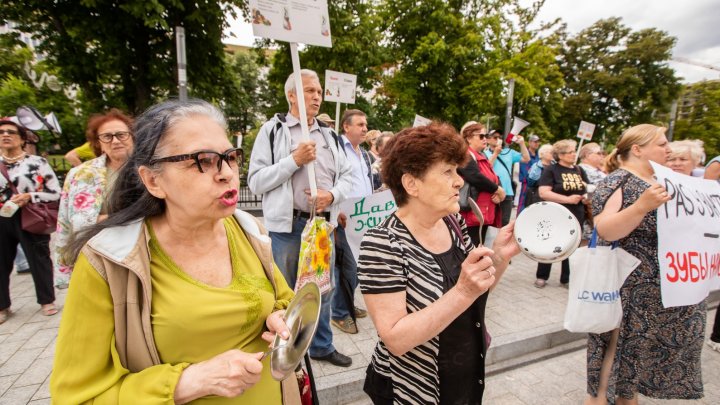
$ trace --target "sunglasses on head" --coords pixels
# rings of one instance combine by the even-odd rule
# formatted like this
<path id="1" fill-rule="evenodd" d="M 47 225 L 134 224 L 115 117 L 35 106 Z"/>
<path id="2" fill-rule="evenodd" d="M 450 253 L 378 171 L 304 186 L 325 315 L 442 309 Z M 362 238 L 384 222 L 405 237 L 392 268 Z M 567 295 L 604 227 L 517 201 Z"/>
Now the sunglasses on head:
<path id="1" fill-rule="evenodd" d="M 149 164 L 153 165 L 157 163 L 172 162 L 177 162 L 193 160 L 198 170 L 202 173 L 210 171 L 216 167 L 218 174 L 222 169 L 222 161 L 226 162 L 230 168 L 235 170 L 239 168 L 243 161 L 243 151 L 239 148 L 232 148 L 223 153 L 219 153 L 214 151 L 200 151 L 188 154 L 175 155 L 151 160 Z"/>

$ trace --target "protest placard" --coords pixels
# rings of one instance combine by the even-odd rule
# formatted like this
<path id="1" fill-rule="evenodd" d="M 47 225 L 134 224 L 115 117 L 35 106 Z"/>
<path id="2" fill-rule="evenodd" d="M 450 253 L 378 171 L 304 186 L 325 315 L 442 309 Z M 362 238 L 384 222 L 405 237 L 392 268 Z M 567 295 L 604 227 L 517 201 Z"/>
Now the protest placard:
<path id="1" fill-rule="evenodd" d="M 416 114 L 414 120 L 413 127 L 426 126 L 430 124 L 431 120 L 427 118 L 420 116 Z"/>
<path id="2" fill-rule="evenodd" d="M 348 243 L 357 262 L 359 255 L 359 249 L 362 238 L 367 231 L 380 223 L 397 209 L 395 201 L 390 190 L 386 190 L 366 197 L 349 199 L 340 204 L 340 211 L 347 215 L 347 222 L 345 230 Z"/>
<path id="3" fill-rule="evenodd" d="M 340 103 L 353 104 L 355 103 L 356 90 L 356 84 L 357 76 L 350 74 L 338 72 L 330 70 L 325 70 L 325 101 L 332 101 Z"/>
<path id="4" fill-rule="evenodd" d="M 583 121 L 581 121 L 577 134 L 577 137 L 583 140 L 587 141 L 591 141 L 595 128 L 595 124 Z"/>
<path id="5" fill-rule="evenodd" d="M 580 140 L 577 149 L 576 153 L 575 164 L 578 161 L 581 149 L 584 141 L 588 141 L 592 139 L 595 127 L 595 124 L 589 123 L 590 122 L 581 121 L 578 131 L 577 136 Z"/>
<path id="6" fill-rule="evenodd" d="M 658 256 L 660 270 L 662 301 L 665 308 L 696 304 L 705 299 L 710 291 L 720 288 L 720 185 L 717 181 L 706 180 L 677 173 L 666 167 L 651 162 L 658 182 L 667 189 L 672 199 L 657 209 Z"/>
<path id="7" fill-rule="evenodd" d="M 326 0 L 249 0 L 250 16 L 254 35 L 281 41 L 328 47 L 332 46 L 330 31 L 330 22 Z"/>

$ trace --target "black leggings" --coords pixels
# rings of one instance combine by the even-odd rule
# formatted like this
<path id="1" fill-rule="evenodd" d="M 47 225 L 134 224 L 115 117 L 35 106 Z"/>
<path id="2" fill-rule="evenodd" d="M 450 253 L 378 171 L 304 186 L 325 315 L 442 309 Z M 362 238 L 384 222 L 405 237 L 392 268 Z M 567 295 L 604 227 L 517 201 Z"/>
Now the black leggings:
<path id="1" fill-rule="evenodd" d="M 711 340 L 715 342 L 720 343 L 720 307 L 717 308 L 712 331 L 710 338 Z"/>
<path id="2" fill-rule="evenodd" d="M 35 287 L 37 302 L 41 305 L 53 303 L 55 299 L 55 293 L 53 285 L 53 272 L 49 246 L 50 236 L 34 234 L 22 230 L 20 210 L 11 218 L 0 217 L 0 311 L 11 307 L 10 292 L 10 276 L 13 269 L 13 264 L 19 243 L 25 252 Z"/>
<path id="3" fill-rule="evenodd" d="M 548 281 L 550 275 L 552 264 L 550 263 L 538 263 L 537 267 L 536 278 Z M 569 259 L 562 260 L 561 271 L 560 284 L 568 284 L 570 276 L 570 272 Z"/>

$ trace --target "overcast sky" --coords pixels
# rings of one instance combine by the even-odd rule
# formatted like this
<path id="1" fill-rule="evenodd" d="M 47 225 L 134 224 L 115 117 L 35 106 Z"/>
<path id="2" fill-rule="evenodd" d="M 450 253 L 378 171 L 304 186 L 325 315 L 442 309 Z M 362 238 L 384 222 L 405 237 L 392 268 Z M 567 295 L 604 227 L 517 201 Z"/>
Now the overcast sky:
<path id="1" fill-rule="evenodd" d="M 664 0 L 546 0 L 540 14 L 540 21 L 550 21 L 559 17 L 567 24 L 569 33 L 575 33 L 591 25 L 600 18 L 621 17 L 624 24 L 635 30 L 646 28 L 656 28 L 667 32 L 677 38 L 674 56 L 682 57 L 703 64 L 712 65 L 720 68 L 720 29 L 717 29 L 717 19 L 720 15 L 720 0 L 687 0 L 683 2 Z M 720 79 L 720 71 L 708 69 L 671 61 L 670 65 L 685 82 L 695 82 L 706 79 Z M 227 37 L 226 42 L 251 46 L 254 40 L 251 25 L 241 20 L 233 22 L 226 34 L 234 33 L 237 38 Z"/>

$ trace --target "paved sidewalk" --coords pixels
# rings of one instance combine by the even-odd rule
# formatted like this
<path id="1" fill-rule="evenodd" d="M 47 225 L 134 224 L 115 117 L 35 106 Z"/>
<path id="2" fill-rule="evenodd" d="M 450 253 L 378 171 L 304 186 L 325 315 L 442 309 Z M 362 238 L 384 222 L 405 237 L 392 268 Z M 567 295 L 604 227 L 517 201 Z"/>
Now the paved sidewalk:
<path id="1" fill-rule="evenodd" d="M 585 388 L 584 367 L 584 351 L 577 348 L 583 344 L 577 337 L 562 330 L 562 321 L 568 291 L 558 286 L 559 264 L 552 272 L 549 285 L 543 289 L 534 288 L 535 263 L 519 255 L 513 262 L 497 289 L 489 297 L 487 315 L 488 328 L 493 337 L 491 351 L 488 355 L 489 371 L 496 374 L 488 378 L 487 404 L 580 403 Z M 0 325 L 0 404 L 50 404 L 48 383 L 52 365 L 55 341 L 62 313 L 51 317 L 43 316 L 37 303 L 31 276 L 13 274 L 11 278 L 12 316 L 5 324 Z M 361 389 L 366 369 L 378 337 L 369 318 L 358 319 L 359 333 L 351 336 L 335 329 L 335 344 L 339 350 L 353 358 L 353 366 L 347 369 L 320 362 L 313 363 L 321 404 L 368 403 Z M 720 404 L 720 354 L 704 349 L 703 356 L 704 377 L 707 398 L 701 404 Z M 556 351 L 551 353 L 551 358 L 530 364 L 519 362 L 507 365 L 527 353 L 554 347 Z M 56 303 L 60 306 L 64 303 L 65 291 L 56 290 L 58 294 Z M 355 298 L 359 306 L 364 306 L 359 292 Z M 683 402 L 644 402 L 668 405 Z M 551 399 L 560 401 L 546 401 L 539 398 Z M 712 322 L 712 313 L 707 317 Z"/>
<path id="2" fill-rule="evenodd" d="M 12 314 L 8 321 L 0 326 L 0 405 L 10 405 L 31 404 L 35 405 L 50 404 L 49 385 L 49 376 L 51 372 L 56 338 L 62 312 L 54 316 L 46 317 L 40 311 L 40 305 L 36 303 L 36 296 L 31 275 L 27 274 L 17 275 L 14 271 L 11 280 Z M 57 297 L 56 305 L 62 306 L 65 296 L 65 291 L 56 290 Z"/>
<path id="3" fill-rule="evenodd" d="M 483 402 L 490 405 L 535 405 L 539 404 L 570 405 L 581 405 L 586 395 L 586 374 L 585 369 L 586 351 L 581 349 L 486 378 L 487 386 Z M 702 369 L 705 397 L 700 400 L 658 400 L 640 396 L 640 405 L 713 405 L 720 404 L 720 353 L 714 351 L 704 344 L 702 355 Z M 371 401 L 366 397 L 349 403 L 353 405 L 370 405 Z M 711 328 L 715 311 L 708 313 L 708 323 Z"/>

